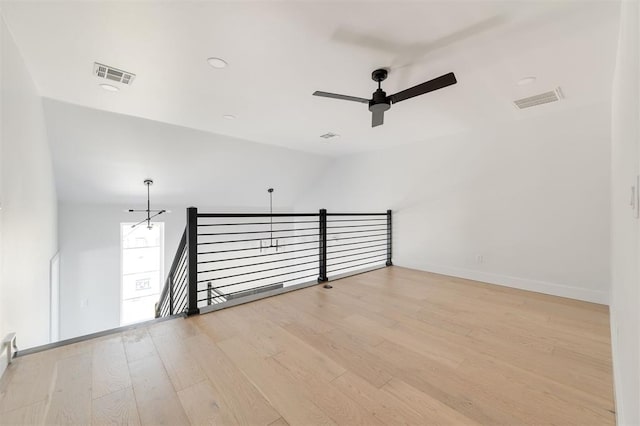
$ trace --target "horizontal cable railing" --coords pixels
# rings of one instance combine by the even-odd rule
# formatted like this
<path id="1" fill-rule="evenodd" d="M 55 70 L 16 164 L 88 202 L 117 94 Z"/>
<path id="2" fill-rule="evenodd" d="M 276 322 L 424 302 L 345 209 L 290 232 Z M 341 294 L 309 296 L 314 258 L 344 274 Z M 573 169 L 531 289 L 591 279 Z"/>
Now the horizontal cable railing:
<path id="1" fill-rule="evenodd" d="M 333 213 L 327 213 L 327 276 L 332 277 L 357 271 L 363 268 L 390 265 L 390 241 L 391 231 L 389 218 L 390 212 L 385 213 L 357 214 Z"/>
<path id="2" fill-rule="evenodd" d="M 207 214 L 198 214 L 198 256 L 197 301 L 199 309 L 206 306 L 223 304 L 232 300 L 266 291 L 288 287 L 311 281 L 315 282 L 318 275 L 318 257 L 319 223 L 318 214 L 249 214 L 245 215 Z"/>
<path id="3" fill-rule="evenodd" d="M 391 265 L 391 210 L 384 213 L 327 213 L 325 209 L 315 213 L 247 213 L 198 213 L 196 208 L 188 208 L 187 213 L 187 225 L 156 310 L 156 317 L 179 313 L 196 314 L 202 309 L 211 310 L 264 296 L 324 282 L 334 278 L 372 268 Z"/>

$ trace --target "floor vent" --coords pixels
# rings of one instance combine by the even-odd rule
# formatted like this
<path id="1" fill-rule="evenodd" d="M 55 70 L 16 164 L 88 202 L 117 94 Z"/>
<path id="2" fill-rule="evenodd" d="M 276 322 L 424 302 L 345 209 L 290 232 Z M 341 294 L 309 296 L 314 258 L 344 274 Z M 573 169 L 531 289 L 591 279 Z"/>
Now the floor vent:
<path id="1" fill-rule="evenodd" d="M 523 109 L 544 104 L 558 101 L 564 97 L 560 87 L 559 87 L 554 90 L 525 98 L 519 99 L 514 101 L 514 105 L 519 109 Z"/>
<path id="2" fill-rule="evenodd" d="M 98 77 L 128 85 L 131 85 L 135 77 L 135 74 L 106 65 L 95 62 L 94 65 L 94 75 Z"/>

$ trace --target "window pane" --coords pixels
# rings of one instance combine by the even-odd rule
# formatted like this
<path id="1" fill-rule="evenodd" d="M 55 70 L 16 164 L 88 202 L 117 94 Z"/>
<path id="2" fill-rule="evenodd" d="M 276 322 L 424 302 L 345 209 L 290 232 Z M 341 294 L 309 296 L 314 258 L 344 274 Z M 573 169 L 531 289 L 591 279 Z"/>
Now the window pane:
<path id="1" fill-rule="evenodd" d="M 136 274 L 123 275 L 123 289 L 122 296 L 123 300 L 135 298 L 143 296 L 148 296 L 160 293 L 159 275 L 159 271 L 154 271 L 150 272 L 147 272 Z"/>
<path id="2" fill-rule="evenodd" d="M 121 325 L 153 319 L 155 315 L 155 305 L 159 298 L 162 286 L 163 262 L 163 223 L 153 223 L 152 229 L 148 229 L 144 224 L 132 229 L 130 223 L 121 225 L 122 253 L 122 275 L 121 280 L 122 290 Z"/>
<path id="3" fill-rule="evenodd" d="M 153 319 L 155 316 L 155 304 L 158 300 L 157 294 L 156 295 L 132 299 L 124 300 L 122 306 L 123 309 L 121 323 L 123 325 Z"/>
<path id="4" fill-rule="evenodd" d="M 131 274 L 150 271 L 158 271 L 160 268 L 160 261 L 161 263 L 160 254 L 161 252 L 160 247 L 142 247 L 138 248 L 123 249 L 123 274 Z"/>

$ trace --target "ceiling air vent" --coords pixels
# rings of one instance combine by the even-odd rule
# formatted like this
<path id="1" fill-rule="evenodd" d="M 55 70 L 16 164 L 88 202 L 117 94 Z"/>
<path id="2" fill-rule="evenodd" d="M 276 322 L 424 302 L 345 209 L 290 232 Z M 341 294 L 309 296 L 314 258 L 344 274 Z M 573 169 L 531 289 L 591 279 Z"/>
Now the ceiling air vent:
<path id="1" fill-rule="evenodd" d="M 554 90 L 529 97 L 520 99 L 514 101 L 514 104 L 517 108 L 522 109 L 544 104 L 558 101 L 564 97 L 560 87 L 559 87 Z"/>
<path id="2" fill-rule="evenodd" d="M 334 138 L 339 136 L 340 135 L 330 132 L 329 132 L 319 136 L 324 139 L 329 139 Z"/>
<path id="3" fill-rule="evenodd" d="M 135 77 L 135 74 L 106 65 L 95 62 L 94 67 L 93 73 L 98 77 L 128 85 L 131 85 Z"/>

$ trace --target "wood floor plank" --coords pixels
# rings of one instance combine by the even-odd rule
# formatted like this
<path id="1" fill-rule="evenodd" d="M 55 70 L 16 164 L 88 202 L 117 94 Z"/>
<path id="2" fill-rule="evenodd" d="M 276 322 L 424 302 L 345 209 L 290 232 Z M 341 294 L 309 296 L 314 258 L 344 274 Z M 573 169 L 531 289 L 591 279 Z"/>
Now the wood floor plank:
<path id="1" fill-rule="evenodd" d="M 408 404 L 404 401 L 385 391 L 384 388 L 379 389 L 360 377 L 350 372 L 346 373 L 334 379 L 332 383 L 343 392 L 349 395 L 361 406 L 368 411 L 375 417 L 384 424 L 420 425 L 428 423 L 426 419 L 420 415 L 416 408 Z"/>
<path id="2" fill-rule="evenodd" d="M 444 364 L 454 368 L 458 366 L 464 361 L 465 357 L 463 354 L 450 351 L 449 348 L 442 348 L 434 345 L 432 340 L 421 339 L 402 329 L 386 327 L 372 320 L 356 314 L 345 319 L 345 323 L 350 325 L 357 330 L 362 330 L 363 333 L 376 334 L 386 340 L 413 350 L 430 359 Z"/>
<path id="3" fill-rule="evenodd" d="M 219 402 L 219 396 L 208 380 L 205 380 L 178 391 L 178 395 L 182 405 L 189 418 L 192 425 L 214 425 L 218 424 L 223 425 L 240 424 L 231 411 L 220 406 Z"/>
<path id="4" fill-rule="evenodd" d="M 47 400 L 50 396 L 51 390 L 56 378 L 56 358 L 49 356 L 30 356 L 18 359 L 8 366 L 2 380 L 6 385 L 2 385 L 2 391 L 0 394 L 0 413 L 11 411 L 34 404 L 41 401 Z"/>
<path id="5" fill-rule="evenodd" d="M 513 412 L 518 414 L 526 423 L 539 422 L 547 424 L 607 424 L 615 421 L 615 417 L 612 412 L 614 406 L 608 403 L 609 399 L 591 395 L 583 390 L 571 388 L 540 376 L 531 374 L 523 370 L 503 364 L 495 365 L 500 361 L 482 357 L 465 361 L 458 371 L 466 377 L 478 382 L 490 383 L 493 393 L 510 402 Z M 536 407 L 545 406 L 544 412 L 540 412 Z M 581 404 L 571 404 L 570 401 L 581 401 Z"/>
<path id="6" fill-rule="evenodd" d="M 33 404 L 2 413 L 0 415 L 0 425 L 12 426 L 21 425 L 37 425 L 44 424 L 44 420 L 46 415 L 48 401 L 43 400 Z"/>
<path id="7" fill-rule="evenodd" d="M 94 346 L 92 364 L 92 398 L 99 398 L 113 392 L 125 389 L 131 387 L 131 382 L 129 374 L 128 365 L 121 336 L 117 334 L 114 338 L 98 342 Z"/>
<path id="8" fill-rule="evenodd" d="M 55 382 L 48 406 L 45 422 L 47 424 L 89 424 L 91 420 L 91 387 L 92 383 L 91 364 L 92 360 L 91 353 L 60 359 L 56 364 Z"/>
<path id="9" fill-rule="evenodd" d="M 318 374 L 318 370 L 310 363 L 296 362 L 295 356 L 287 357 L 283 351 L 279 358 L 273 357 L 283 368 L 279 370 L 284 375 L 287 370 L 286 376 L 293 382 L 297 383 L 299 391 L 311 400 L 335 422 L 341 425 L 352 425 L 356 424 L 369 425 L 383 425 L 379 420 L 353 400 L 350 396 L 331 384 L 331 380 L 326 380 L 325 374 Z M 293 348 L 289 353 L 293 352 Z"/>
<path id="10" fill-rule="evenodd" d="M 476 422 L 484 424 L 522 424 L 522 419 L 512 414 L 511 409 L 507 401 L 491 394 L 487 389 L 487 383 L 473 381 L 461 374 L 457 370 L 432 361 L 409 349 L 388 342 L 384 342 L 371 350 L 374 356 L 381 361 L 388 371 L 392 371 L 393 376 L 409 384 L 430 397 L 441 402 Z"/>
<path id="11" fill-rule="evenodd" d="M 214 342 L 234 337 L 237 333 L 236 329 L 228 324 L 220 317 L 212 313 L 209 315 L 199 315 L 190 319 L 190 321 L 201 333 L 205 334 Z"/>
<path id="12" fill-rule="evenodd" d="M 152 337 L 171 335 L 181 339 L 183 339 L 194 336 L 201 332 L 193 321 L 178 321 L 166 320 L 149 326 L 147 330 Z"/>
<path id="13" fill-rule="evenodd" d="M 297 345 L 291 347 L 273 356 L 274 359 L 291 371 L 304 371 L 309 373 L 317 380 L 328 383 L 337 377 L 348 371 L 342 366 L 320 352 L 300 341 Z"/>
<path id="14" fill-rule="evenodd" d="M 238 424 L 267 424 L 277 419 L 280 415 L 254 385 L 221 349 L 207 337 L 201 335 L 186 339 L 185 345 L 190 351 L 191 356 L 205 373 L 213 390 L 213 394 L 216 398 L 216 404 L 222 413 L 221 416 L 225 418 L 234 418 Z"/>
<path id="15" fill-rule="evenodd" d="M 190 424 L 189 420 L 184 411 L 160 358 L 156 355 L 152 355 L 129 362 L 129 368 L 139 415 L 142 425 L 170 425 L 177 426 Z M 148 352 L 148 348 L 144 348 L 144 352 Z"/>
<path id="16" fill-rule="evenodd" d="M 168 333 L 166 334 L 157 334 L 152 337 L 153 342 L 176 392 L 206 379 L 205 373 L 193 359 L 188 348 L 184 344 L 184 337 L 179 334 Z"/>
<path id="17" fill-rule="evenodd" d="M 122 338 L 128 362 L 130 363 L 138 360 L 156 356 L 157 352 L 147 328 L 137 328 L 122 333 Z"/>
<path id="18" fill-rule="evenodd" d="M 255 310 L 264 318 L 269 318 L 275 323 L 281 326 L 294 323 L 299 324 L 303 324 L 315 333 L 322 333 L 335 328 L 335 326 L 323 320 L 313 316 L 303 310 L 299 309 L 297 305 L 300 296 L 294 293 L 284 294 L 279 297 L 265 299 L 265 303 L 253 304 L 249 305 Z"/>
<path id="19" fill-rule="evenodd" d="M 137 426 L 141 424 L 138 412 L 133 388 L 129 387 L 124 389 L 107 394 L 92 401 L 92 425 L 120 425 Z"/>
<path id="20" fill-rule="evenodd" d="M 280 417 L 280 418 L 273 422 L 268 425 L 269 426 L 289 426 L 289 424 L 284 418 Z"/>
<path id="21" fill-rule="evenodd" d="M 454 409 L 436 399 L 431 397 L 424 393 L 409 385 L 403 381 L 395 378 L 393 378 L 384 385 L 382 389 L 397 397 L 399 399 L 407 403 L 421 414 L 427 423 L 434 424 L 463 424 L 465 425 L 478 424 Z"/>
<path id="22" fill-rule="evenodd" d="M 378 388 L 384 385 L 392 377 L 391 373 L 385 370 L 376 359 L 369 357 L 365 355 L 369 346 L 358 340 L 355 334 L 347 334 L 342 330 L 336 329 L 321 335 L 315 335 L 307 333 L 306 330 L 294 324 L 284 327 L 290 332 L 330 358 L 348 370 L 362 377 L 374 386 Z"/>
<path id="23" fill-rule="evenodd" d="M 255 352 L 252 346 L 240 338 L 236 337 L 217 343 L 229 357 L 253 382 L 276 410 L 291 424 L 310 425 L 331 425 L 336 423 L 312 401 L 299 392 L 299 388 L 286 374 L 282 374 L 283 367 L 270 358 L 265 358 Z"/>

